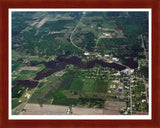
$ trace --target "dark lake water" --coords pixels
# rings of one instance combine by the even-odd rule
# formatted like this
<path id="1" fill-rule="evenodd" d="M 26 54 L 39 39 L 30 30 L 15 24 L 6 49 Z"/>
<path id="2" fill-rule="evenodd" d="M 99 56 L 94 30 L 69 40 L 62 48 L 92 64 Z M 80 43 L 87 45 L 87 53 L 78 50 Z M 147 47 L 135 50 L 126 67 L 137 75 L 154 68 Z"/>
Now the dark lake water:
<path id="1" fill-rule="evenodd" d="M 20 86 L 21 85 L 28 87 L 33 88 L 37 86 L 39 82 L 32 81 L 28 80 L 19 80 L 15 81 L 11 84 L 15 85 L 12 89 L 12 90 Z"/>
<path id="2" fill-rule="evenodd" d="M 138 62 L 134 61 L 133 58 L 124 59 L 126 58 L 123 56 L 116 56 L 119 58 L 124 61 L 122 63 L 122 64 L 127 66 L 132 69 L 134 69 L 138 68 Z M 131 57 L 135 57 L 135 54 L 131 54 L 134 55 Z"/>
<path id="3" fill-rule="evenodd" d="M 81 59 L 75 56 L 72 57 L 68 59 L 58 57 L 57 60 L 58 60 L 57 62 L 53 61 L 45 62 L 41 62 L 42 65 L 42 63 L 47 67 L 45 68 L 41 71 L 37 73 L 36 78 L 35 76 L 34 80 L 38 80 L 48 76 L 54 73 L 55 72 L 65 69 L 66 65 L 71 64 L 78 66 L 80 68 L 84 69 L 88 69 L 93 68 L 95 64 L 98 64 L 102 66 L 103 67 L 108 67 L 113 68 L 119 71 L 123 70 L 127 67 L 114 63 L 110 63 L 104 62 L 101 60 L 96 60 L 85 63 L 82 62 Z M 49 70 L 46 72 L 45 73 L 46 68 L 50 68 L 50 70 Z M 32 64 L 30 65 L 34 65 L 36 64 Z M 41 63 L 36 63 L 39 64 Z"/>
<path id="4" fill-rule="evenodd" d="M 133 69 L 138 68 L 138 63 L 135 61 L 133 61 L 133 58 L 129 58 L 131 59 L 124 59 L 125 62 L 123 64 Z"/>

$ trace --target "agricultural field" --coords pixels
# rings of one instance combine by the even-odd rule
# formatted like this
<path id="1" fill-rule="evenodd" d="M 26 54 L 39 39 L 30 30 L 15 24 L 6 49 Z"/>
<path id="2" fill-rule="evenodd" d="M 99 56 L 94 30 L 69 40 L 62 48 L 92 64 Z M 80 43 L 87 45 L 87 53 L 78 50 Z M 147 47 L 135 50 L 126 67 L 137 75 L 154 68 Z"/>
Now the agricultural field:
<path id="1" fill-rule="evenodd" d="M 11 73 L 12 85 L 11 91 L 12 97 L 12 111 L 13 115 L 98 115 L 132 115 L 140 113 L 146 115 L 149 111 L 149 66 L 149 42 L 148 27 L 149 23 L 148 18 L 148 12 L 125 12 L 127 11 L 113 12 L 72 11 L 66 12 L 50 11 L 36 12 L 38 11 L 28 12 L 13 12 L 12 13 L 12 65 L 12 75 Z"/>

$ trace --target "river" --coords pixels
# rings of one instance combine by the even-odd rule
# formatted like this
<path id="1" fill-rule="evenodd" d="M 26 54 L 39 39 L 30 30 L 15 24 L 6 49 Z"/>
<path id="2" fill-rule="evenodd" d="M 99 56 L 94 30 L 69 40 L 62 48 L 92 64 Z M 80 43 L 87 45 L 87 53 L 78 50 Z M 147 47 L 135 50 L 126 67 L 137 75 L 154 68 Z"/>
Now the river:
<path id="1" fill-rule="evenodd" d="M 72 64 L 78 66 L 80 68 L 84 69 L 88 69 L 93 68 L 95 64 L 98 64 L 102 66 L 103 67 L 107 67 L 115 69 L 119 71 L 126 69 L 126 67 L 127 66 L 129 67 L 134 69 L 138 67 L 138 63 L 134 61 L 132 60 L 134 59 L 129 59 L 125 61 L 124 65 L 126 65 L 126 66 L 124 66 L 113 62 L 114 63 L 108 63 L 101 60 L 95 60 L 87 62 L 82 62 L 81 59 L 75 56 L 72 57 L 67 59 L 63 57 L 67 57 L 64 55 L 60 55 L 62 56 L 57 57 L 56 61 L 42 62 L 31 62 L 30 64 L 31 66 L 35 66 L 39 64 L 44 64 L 45 66 L 45 68 L 41 70 L 41 71 L 37 73 L 35 78 L 33 79 L 35 80 L 39 80 L 45 78 L 43 77 L 47 77 L 56 72 L 59 71 L 64 70 L 67 65 Z M 37 86 L 38 82 L 26 80 L 18 80 L 16 81 L 12 84 L 16 86 L 14 88 L 22 84 L 24 85 L 32 88 Z M 48 69 L 50 70 L 45 70 Z"/>

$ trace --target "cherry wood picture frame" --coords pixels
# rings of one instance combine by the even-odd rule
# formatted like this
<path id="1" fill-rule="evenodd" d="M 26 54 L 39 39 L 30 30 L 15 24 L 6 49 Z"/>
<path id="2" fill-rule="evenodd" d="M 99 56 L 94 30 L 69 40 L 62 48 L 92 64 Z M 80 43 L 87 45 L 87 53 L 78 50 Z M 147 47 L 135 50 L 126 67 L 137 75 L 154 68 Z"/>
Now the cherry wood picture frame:
<path id="1" fill-rule="evenodd" d="M 133 0 L 135 1 L 127 0 L 29 0 L 0 0 L 0 128 L 26 128 L 30 127 L 37 128 L 88 128 L 106 128 L 110 127 L 114 128 L 120 127 L 118 128 L 134 127 L 141 128 L 139 127 L 146 128 L 159 128 L 160 126 L 160 81 L 160 56 L 159 58 L 160 52 L 159 53 L 160 43 L 160 32 L 159 34 L 160 26 L 160 0 Z M 152 70 L 152 120 L 135 120 L 137 119 L 131 120 L 9 120 L 8 115 L 8 84 L 9 84 L 8 80 L 9 76 L 8 72 L 9 56 L 8 48 L 9 42 L 9 27 L 8 23 L 9 19 L 9 8 L 102 8 L 106 9 L 113 8 L 121 8 L 125 9 L 126 8 L 130 9 L 137 8 L 148 8 L 152 9 Z"/>

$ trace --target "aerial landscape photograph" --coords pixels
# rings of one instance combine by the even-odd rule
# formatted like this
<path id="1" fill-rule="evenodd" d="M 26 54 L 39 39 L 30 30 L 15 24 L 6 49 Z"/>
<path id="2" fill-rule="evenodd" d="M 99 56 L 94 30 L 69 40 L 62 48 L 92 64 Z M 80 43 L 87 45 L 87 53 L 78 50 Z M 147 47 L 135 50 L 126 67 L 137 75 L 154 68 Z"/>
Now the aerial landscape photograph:
<path id="1" fill-rule="evenodd" d="M 149 11 L 143 11 L 74 11 L 36 11 L 11 11 L 11 86 L 10 90 L 11 106 L 11 115 L 125 115 L 149 115 L 149 99 L 150 95 L 149 76 L 149 47 Z"/>

